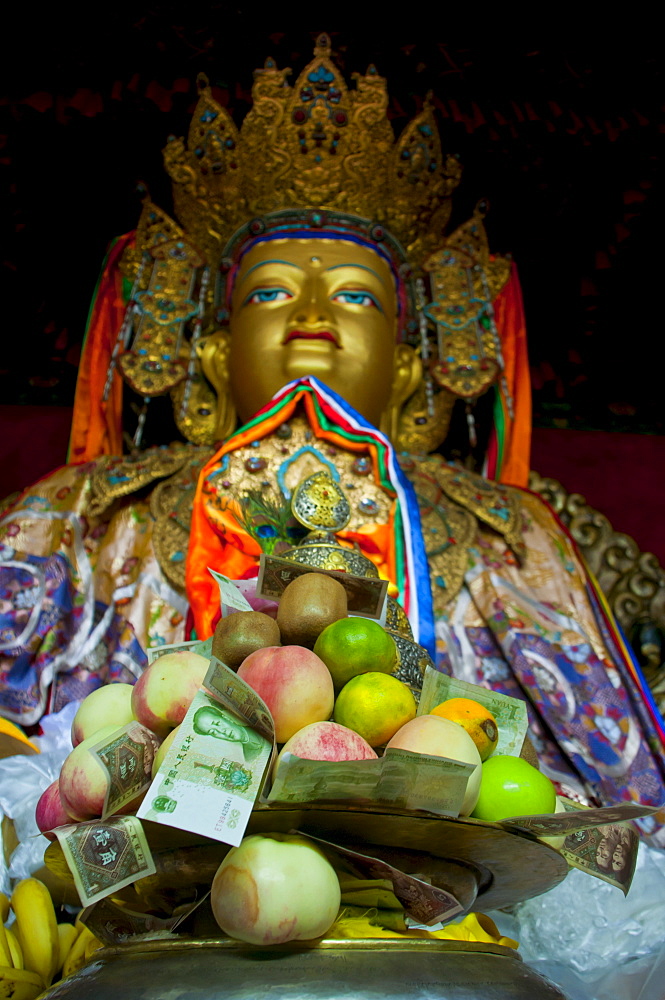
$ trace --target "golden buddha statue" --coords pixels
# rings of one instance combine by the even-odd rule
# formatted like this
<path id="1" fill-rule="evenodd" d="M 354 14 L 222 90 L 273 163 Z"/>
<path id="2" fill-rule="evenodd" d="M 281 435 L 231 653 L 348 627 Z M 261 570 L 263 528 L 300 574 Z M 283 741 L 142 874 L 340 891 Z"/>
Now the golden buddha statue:
<path id="1" fill-rule="evenodd" d="M 395 142 L 387 117 L 385 83 L 373 68 L 349 90 L 331 59 L 328 38 L 319 37 L 313 58 L 292 89 L 270 59 L 255 75 L 254 106 L 239 131 L 203 80 L 187 143 L 174 139 L 165 149 L 178 223 L 146 199 L 136 235 L 117 241 L 100 287 L 81 365 L 70 457 L 76 461 L 27 491 L 1 519 L 2 577 L 0 713 L 27 726 L 102 683 L 136 678 L 146 663 L 145 648 L 211 633 L 220 602 L 208 566 L 238 581 L 255 575 L 260 551 L 282 552 L 293 544 L 287 501 L 302 479 L 320 470 L 329 473 L 350 499 L 351 518 L 339 538 L 374 562 L 439 669 L 527 700 L 532 740 L 547 774 L 575 798 L 605 803 L 627 797 L 653 805 L 663 802 L 663 725 L 626 648 L 572 544 L 543 501 L 526 491 L 529 413 L 519 289 L 510 261 L 490 255 L 480 211 L 450 236 L 443 235 L 460 169 L 457 159 L 443 156 L 429 105 Z M 472 401 L 491 387 L 498 403 L 489 479 L 447 462 L 438 454 L 456 397 Z M 188 442 L 141 451 L 138 447 L 150 397 L 170 392 L 177 426 Z M 131 454 L 121 457 L 120 404 L 123 378 L 143 401 Z M 665 843 L 661 813 L 640 822 L 655 843 Z M 126 305 L 122 280 L 133 288 Z"/>

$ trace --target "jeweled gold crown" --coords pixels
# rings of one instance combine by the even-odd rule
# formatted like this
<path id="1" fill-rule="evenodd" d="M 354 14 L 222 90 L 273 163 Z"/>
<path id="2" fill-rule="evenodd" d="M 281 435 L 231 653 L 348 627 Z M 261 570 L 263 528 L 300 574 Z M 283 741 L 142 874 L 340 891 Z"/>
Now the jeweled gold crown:
<path id="1" fill-rule="evenodd" d="M 116 365 L 131 388 L 145 399 L 168 392 L 173 394 L 177 424 L 184 435 L 196 443 L 210 443 L 230 432 L 235 420 L 233 406 L 219 403 L 223 380 L 210 359 L 222 359 L 229 343 L 220 327 L 228 318 L 218 274 L 228 269 L 247 240 L 268 233 L 322 229 L 354 233 L 382 246 L 409 288 L 399 336 L 420 349 L 424 381 L 407 404 L 400 441 L 411 450 L 431 450 L 442 440 L 454 394 L 473 399 L 499 378 L 503 359 L 490 305 L 508 278 L 510 262 L 490 256 L 480 209 L 451 235 L 444 235 L 451 210 L 451 195 L 462 176 L 457 158 L 443 155 L 430 101 L 396 140 L 387 115 L 387 84 L 371 65 L 365 75 L 354 74 L 355 87 L 349 89 L 330 57 L 330 37 L 318 36 L 313 59 L 291 88 L 286 81 L 291 70 L 279 70 L 271 59 L 255 73 L 252 108 L 239 129 L 213 96 L 206 77 L 198 77 L 199 98 L 186 140 L 171 138 L 164 151 L 165 166 L 172 182 L 175 220 L 146 197 L 134 240 L 126 247 L 120 266 L 134 287 L 111 360 L 105 395 L 109 390 Z"/>
<path id="2" fill-rule="evenodd" d="M 450 195 L 460 181 L 461 167 L 456 157 L 444 155 L 429 101 L 396 141 L 387 114 L 388 99 L 386 82 L 371 65 L 365 75 L 354 74 L 355 88 L 349 89 L 330 57 L 330 38 L 324 33 L 317 38 L 313 60 L 299 76 L 294 87 L 288 86 L 289 69 L 279 70 L 271 58 L 255 73 L 252 108 L 239 130 L 225 109 L 213 99 L 207 78 L 199 76 L 199 98 L 187 139 L 171 139 L 164 151 L 165 166 L 172 180 L 175 216 L 210 265 L 216 264 L 229 237 L 250 218 L 290 208 L 321 208 L 354 215 L 386 226 L 402 244 L 410 258 L 419 263 L 439 244 L 451 211 Z"/>

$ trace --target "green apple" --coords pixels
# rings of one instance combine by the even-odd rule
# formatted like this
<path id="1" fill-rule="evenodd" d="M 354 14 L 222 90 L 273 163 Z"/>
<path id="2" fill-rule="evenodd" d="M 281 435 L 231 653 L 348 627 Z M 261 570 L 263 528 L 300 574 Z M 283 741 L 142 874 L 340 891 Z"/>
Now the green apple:
<path id="1" fill-rule="evenodd" d="M 471 817 L 493 822 L 497 822 L 509 817 L 534 814 L 548 814 L 554 812 L 556 805 L 556 793 L 552 782 L 543 774 L 522 758 L 508 755 L 496 755 L 491 757 L 482 764 L 482 777 L 479 795 Z"/>

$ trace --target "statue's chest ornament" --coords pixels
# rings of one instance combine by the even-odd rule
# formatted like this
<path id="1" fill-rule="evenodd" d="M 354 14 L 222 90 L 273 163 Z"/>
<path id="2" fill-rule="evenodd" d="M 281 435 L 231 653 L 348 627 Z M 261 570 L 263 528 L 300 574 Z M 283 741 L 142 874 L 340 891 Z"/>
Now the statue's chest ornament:
<path id="1" fill-rule="evenodd" d="M 253 497 L 259 492 L 273 504 L 282 506 L 289 503 L 299 483 L 318 472 L 325 472 L 347 495 L 349 507 L 349 530 L 356 531 L 368 523 L 385 523 L 389 520 L 392 498 L 374 482 L 371 458 L 367 455 L 354 453 L 318 439 L 313 434 L 306 419 L 300 416 L 295 416 L 272 434 L 224 456 L 211 483 L 220 497 Z"/>

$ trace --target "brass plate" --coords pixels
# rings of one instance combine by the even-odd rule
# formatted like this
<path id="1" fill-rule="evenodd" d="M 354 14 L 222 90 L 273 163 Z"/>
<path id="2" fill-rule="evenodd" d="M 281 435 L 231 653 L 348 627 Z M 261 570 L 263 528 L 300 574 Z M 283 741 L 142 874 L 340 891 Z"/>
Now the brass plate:
<path id="1" fill-rule="evenodd" d="M 302 809 L 276 806 L 255 808 L 251 817 L 247 833 L 285 832 L 295 828 L 330 840 L 368 845 L 367 853 L 371 854 L 370 845 L 407 849 L 467 865 L 479 873 L 479 890 L 474 908 L 482 910 L 501 908 L 540 895 L 563 881 L 569 870 L 566 860 L 553 848 L 527 836 L 506 831 L 499 825 L 476 820 L 444 818 L 398 810 L 345 808 L 324 805 Z"/>
<path id="2" fill-rule="evenodd" d="M 459 863 L 473 870 L 478 881 L 478 893 L 474 909 L 487 910 L 509 906 L 544 893 L 564 880 L 569 870 L 567 862 L 556 850 L 526 835 L 506 831 L 499 825 L 471 819 L 453 819 L 396 810 L 349 807 L 342 809 L 337 805 L 298 808 L 276 805 L 255 807 L 246 833 L 287 832 L 294 829 L 333 841 L 366 847 L 366 853 L 371 854 L 371 845 L 414 852 Z M 218 849 L 220 862 L 228 849 L 226 845 L 157 824 L 145 823 L 144 827 L 150 848 L 155 852 L 198 846 L 207 854 Z M 60 845 L 55 841 L 46 849 L 45 862 L 48 868 L 62 878 L 71 879 Z M 165 871 L 159 882 L 169 880 Z M 214 862 L 206 858 L 205 869 Z"/>

